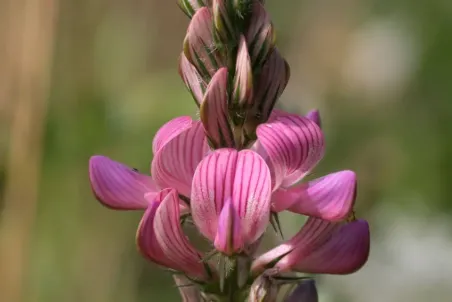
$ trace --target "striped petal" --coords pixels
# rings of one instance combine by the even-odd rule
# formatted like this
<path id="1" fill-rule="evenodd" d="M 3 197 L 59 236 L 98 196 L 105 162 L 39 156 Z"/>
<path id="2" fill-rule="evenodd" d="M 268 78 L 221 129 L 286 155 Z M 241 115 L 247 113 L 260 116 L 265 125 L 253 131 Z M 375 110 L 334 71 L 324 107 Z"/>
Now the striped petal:
<path id="1" fill-rule="evenodd" d="M 188 116 L 182 116 L 173 119 L 166 123 L 159 129 L 154 137 L 153 142 L 153 154 L 155 154 L 165 145 L 175 137 L 185 130 L 191 127 L 193 123 L 192 118 Z"/>
<path id="2" fill-rule="evenodd" d="M 193 220 L 203 235 L 213 241 L 217 234 L 220 214 L 225 204 L 229 199 L 241 220 L 242 240 L 247 244 L 251 244 L 259 238 L 265 230 L 269 220 L 271 180 L 269 170 L 264 160 L 256 153 L 250 150 L 237 151 L 232 149 L 220 149 L 208 155 L 197 167 L 193 181 L 191 200 L 191 207 Z"/>
<path id="3" fill-rule="evenodd" d="M 328 222 L 317 218 L 309 218 L 307 222 L 300 231 L 292 238 L 286 242 L 256 259 L 252 266 L 252 270 L 258 272 L 264 270 L 265 266 L 270 263 L 276 261 L 275 267 L 281 272 L 293 270 L 308 273 L 343 274 L 347 274 L 352 273 L 361 268 L 366 262 L 368 258 L 370 246 L 369 224 L 363 220 L 357 220 L 344 224 Z"/>
<path id="4" fill-rule="evenodd" d="M 140 223 L 137 234 L 137 243 L 140 251 L 153 262 L 184 273 L 197 278 L 203 279 L 207 277 L 199 254 L 188 241 L 181 228 L 180 219 L 179 201 L 177 192 L 172 189 L 164 189 L 154 200 L 146 211 Z"/>
<path id="5" fill-rule="evenodd" d="M 279 189 L 275 191 L 272 197 L 272 208 L 275 212 L 279 212 L 288 209 L 293 212 L 309 216 L 313 216 L 327 220 L 336 221 L 346 218 L 352 209 L 356 198 L 356 190 L 357 188 L 356 175 L 353 171 L 341 171 L 339 172 L 330 174 L 321 178 L 286 189 Z"/>
<path id="6" fill-rule="evenodd" d="M 228 118 L 228 100 L 227 89 L 228 73 L 227 68 L 221 68 L 213 77 L 207 88 L 200 110 L 200 117 L 203 124 L 211 146 L 215 149 L 225 147 L 234 147 L 234 141 L 232 132 Z"/>
<path id="7" fill-rule="evenodd" d="M 188 275 L 203 279 L 207 278 L 207 275 L 199 253 L 189 242 L 181 227 L 180 220 L 180 215 L 178 193 L 174 190 L 170 190 L 167 195 L 162 201 L 156 212 L 154 226 L 156 238 L 161 248 L 165 255 L 171 262 L 174 269 L 187 273 Z"/>
<path id="8" fill-rule="evenodd" d="M 156 238 L 154 226 L 154 222 L 157 209 L 164 198 L 165 198 L 169 191 L 169 189 L 166 189 L 156 195 L 154 199 L 149 197 L 150 204 L 143 216 L 140 222 L 136 235 L 136 240 L 138 248 L 142 255 L 151 261 L 159 265 L 167 267 L 172 267 L 171 260 L 167 258 Z"/>
<path id="9" fill-rule="evenodd" d="M 260 144 L 265 151 L 263 155 L 267 160 L 271 168 L 274 188 L 283 187 L 287 187 L 297 182 L 313 169 L 323 156 L 324 152 L 324 140 L 322 132 L 316 124 L 307 118 L 290 114 L 277 116 L 273 120 L 261 125 L 257 129 L 257 136 Z"/>
<path id="10" fill-rule="evenodd" d="M 164 145 L 156 154 L 152 162 L 151 169 L 155 182 L 162 188 L 175 188 L 181 194 L 185 196 L 190 196 L 192 178 L 197 165 L 202 159 L 209 149 L 206 140 L 202 124 L 198 121 L 193 121 L 191 127 L 185 130 Z"/>
<path id="11" fill-rule="evenodd" d="M 146 193 L 156 194 L 158 191 L 157 187 L 151 177 L 137 172 L 137 171 L 125 165 L 110 159 L 107 157 L 98 155 L 90 158 L 89 165 L 89 174 L 92 190 L 97 199 L 104 205 L 112 209 L 125 210 L 145 209 L 149 204 L 144 197 Z"/>

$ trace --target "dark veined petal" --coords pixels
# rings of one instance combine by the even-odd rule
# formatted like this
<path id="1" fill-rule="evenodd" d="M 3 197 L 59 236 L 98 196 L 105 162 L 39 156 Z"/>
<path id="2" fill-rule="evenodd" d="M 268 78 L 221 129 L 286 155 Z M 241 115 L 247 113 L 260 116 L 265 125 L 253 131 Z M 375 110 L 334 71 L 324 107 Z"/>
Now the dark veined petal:
<path id="1" fill-rule="evenodd" d="M 193 121 L 192 126 L 182 132 L 164 145 L 157 153 L 152 161 L 151 170 L 156 183 L 162 188 L 175 188 L 181 194 L 185 196 L 190 196 L 192 178 L 195 170 L 198 164 L 209 150 L 201 121 Z"/>
<path id="2" fill-rule="evenodd" d="M 185 130 L 191 127 L 193 123 L 192 117 L 187 116 L 182 116 L 173 119 L 166 123 L 159 129 L 154 137 L 153 142 L 153 154 L 155 154 L 165 145 L 175 137 Z"/>
<path id="3" fill-rule="evenodd" d="M 104 205 L 110 208 L 126 210 L 144 209 L 149 205 L 144 197 L 146 193 L 151 193 L 155 194 L 158 192 L 157 187 L 151 177 L 147 175 L 141 174 L 135 170 L 125 165 L 110 159 L 104 156 L 97 155 L 90 158 L 89 165 L 89 175 L 92 189 L 97 199 Z"/>
<path id="4" fill-rule="evenodd" d="M 256 153 L 250 150 L 237 151 L 233 149 L 219 149 L 210 154 L 198 165 L 193 180 L 191 200 L 191 207 L 193 220 L 202 234 L 213 241 L 217 234 L 219 219 L 220 214 L 225 204 L 229 199 L 241 220 L 242 239 L 247 244 L 251 244 L 261 236 L 269 222 L 270 206 L 269 200 L 270 198 L 271 182 L 269 170 L 264 160 Z"/>
<path id="5" fill-rule="evenodd" d="M 274 188 L 283 187 L 287 187 L 297 182 L 313 169 L 323 156 L 324 152 L 324 139 L 323 134 L 319 127 L 308 118 L 291 114 L 276 116 L 273 120 L 261 125 L 257 129 L 257 136 L 260 144 L 265 151 L 264 155 L 271 168 L 274 185 Z"/>
<path id="6" fill-rule="evenodd" d="M 208 277 L 201 261 L 201 257 L 199 253 L 188 241 L 182 230 L 180 222 L 180 207 L 178 195 L 176 191 L 172 189 L 165 189 L 160 192 L 146 211 L 140 223 L 137 234 L 137 244 L 142 254 L 154 262 L 172 269 L 183 272 L 193 277 L 204 279 Z"/>
<path id="7" fill-rule="evenodd" d="M 293 212 L 309 216 L 313 216 L 327 220 L 337 221 L 346 218 L 352 209 L 356 198 L 356 190 L 357 188 L 356 175 L 353 171 L 339 171 L 309 182 L 300 184 L 286 189 L 279 189 L 272 195 L 273 209 L 276 213 L 288 209 Z"/>

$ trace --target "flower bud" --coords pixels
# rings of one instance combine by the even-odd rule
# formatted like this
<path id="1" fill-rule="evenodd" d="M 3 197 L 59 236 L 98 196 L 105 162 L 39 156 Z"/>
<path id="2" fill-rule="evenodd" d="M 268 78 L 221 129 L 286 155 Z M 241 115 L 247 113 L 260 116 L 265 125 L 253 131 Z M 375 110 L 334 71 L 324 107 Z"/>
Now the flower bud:
<path id="1" fill-rule="evenodd" d="M 269 275 L 264 272 L 263 274 L 256 278 L 251 287 L 247 302 L 275 302 L 277 297 L 279 288 L 279 284 L 272 279 Z"/>
<path id="2" fill-rule="evenodd" d="M 236 36 L 234 27 L 233 22 L 235 16 L 228 8 L 228 0 L 213 0 L 212 8 L 214 25 L 217 34 L 219 39 L 222 43 L 227 45 L 229 41 L 234 41 Z"/>
<path id="3" fill-rule="evenodd" d="M 227 68 L 221 68 L 214 75 L 208 86 L 202 103 L 200 109 L 200 118 L 202 122 L 209 141 L 210 146 L 214 149 L 228 147 L 234 147 L 234 140 L 228 117 L 227 90 L 227 83 L 228 75 Z"/>
<path id="4" fill-rule="evenodd" d="M 315 281 L 311 279 L 307 279 L 309 280 L 305 280 L 301 281 L 288 297 L 283 301 L 285 302 L 318 302 L 318 295 L 315 283 Z"/>
<path id="5" fill-rule="evenodd" d="M 210 6 L 210 4 L 211 0 L 179 0 L 178 2 L 179 6 L 186 15 L 191 18 L 195 13 L 196 11 L 205 6 Z"/>
<path id="6" fill-rule="evenodd" d="M 246 41 L 244 36 L 241 36 L 238 51 L 234 81 L 234 85 L 232 97 L 232 104 L 241 108 L 247 108 L 251 107 L 253 98 L 253 76 L 251 66 L 250 58 L 248 52 Z"/>
<path id="7" fill-rule="evenodd" d="M 209 81 L 219 68 L 223 66 L 221 58 L 219 53 L 215 46 L 212 27 L 213 19 L 212 15 L 208 8 L 204 7 L 197 11 L 190 22 L 184 42 L 184 53 L 188 60 L 197 70 L 203 79 Z"/>
<path id="8" fill-rule="evenodd" d="M 252 14 L 246 34 L 246 41 L 247 39 L 253 69 L 259 68 L 265 61 L 275 46 L 275 36 L 273 26 L 271 22 L 270 17 L 261 3 L 255 2 L 252 8 Z"/>
<path id="9" fill-rule="evenodd" d="M 201 103 L 203 98 L 203 94 L 206 88 L 206 84 L 196 69 L 188 60 L 182 52 L 180 59 L 179 66 L 179 73 L 187 88 L 192 95 L 198 107 Z"/>

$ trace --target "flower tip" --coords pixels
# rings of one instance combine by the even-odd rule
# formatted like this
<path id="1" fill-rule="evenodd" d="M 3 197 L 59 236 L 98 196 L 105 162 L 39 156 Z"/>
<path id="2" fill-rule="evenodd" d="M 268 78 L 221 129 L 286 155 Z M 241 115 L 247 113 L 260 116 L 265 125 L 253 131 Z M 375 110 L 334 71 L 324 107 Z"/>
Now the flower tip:
<path id="1" fill-rule="evenodd" d="M 243 249 L 244 244 L 242 235 L 241 220 L 239 215 L 233 204 L 229 198 L 224 205 L 218 219 L 218 227 L 216 237 L 214 243 L 215 248 L 219 251 L 229 256 L 239 252 Z"/>
<path id="2" fill-rule="evenodd" d="M 305 116 L 309 119 L 314 122 L 320 127 L 321 127 L 321 119 L 320 115 L 319 110 L 315 109 L 316 110 L 312 110 Z"/>

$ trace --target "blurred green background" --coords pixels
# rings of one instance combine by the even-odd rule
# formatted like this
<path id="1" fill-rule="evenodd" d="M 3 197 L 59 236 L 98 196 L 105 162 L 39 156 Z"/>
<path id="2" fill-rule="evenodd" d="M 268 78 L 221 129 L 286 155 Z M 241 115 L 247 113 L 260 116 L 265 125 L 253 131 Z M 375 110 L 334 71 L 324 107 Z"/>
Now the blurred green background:
<path id="1" fill-rule="evenodd" d="M 0 302 L 34 301 L 51 302 L 179 301 L 179 297 L 170 275 L 142 259 L 136 251 L 134 236 L 141 214 L 137 212 L 114 212 L 99 205 L 92 196 L 87 175 L 88 160 L 91 155 L 103 154 L 144 171 L 150 168 L 152 138 L 159 126 L 177 115 L 196 115 L 196 107 L 178 76 L 177 63 L 188 20 L 173 1 L 148 0 L 0 0 Z M 302 114 L 313 108 L 320 108 L 327 142 L 327 152 L 314 177 L 345 168 L 357 171 L 359 179 L 357 215 L 371 221 L 372 249 L 368 265 L 352 276 L 318 276 L 321 302 L 448 301 L 452 295 L 452 219 L 452 121 L 452 2 L 448 0 L 417 1 L 407 0 L 267 0 L 267 5 L 277 30 L 277 44 L 291 66 L 291 81 L 281 99 L 281 107 Z M 293 233 L 301 226 L 301 221 L 289 215 L 283 220 L 286 232 Z"/>

